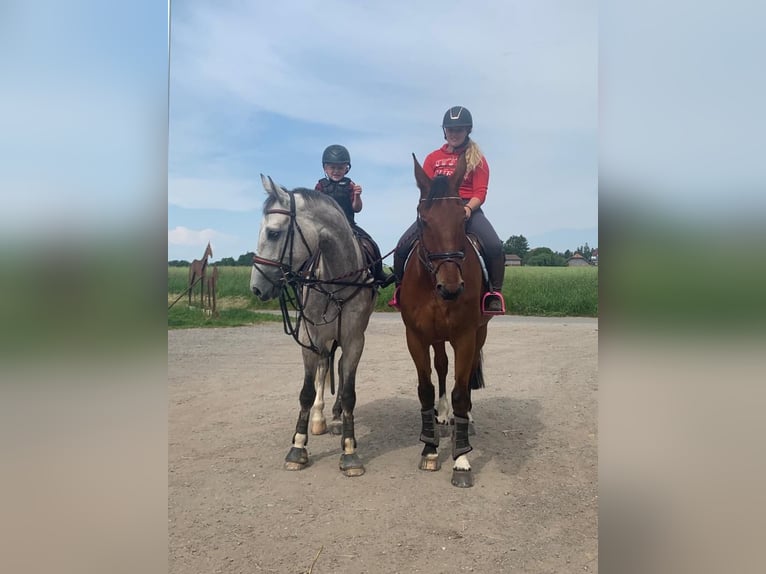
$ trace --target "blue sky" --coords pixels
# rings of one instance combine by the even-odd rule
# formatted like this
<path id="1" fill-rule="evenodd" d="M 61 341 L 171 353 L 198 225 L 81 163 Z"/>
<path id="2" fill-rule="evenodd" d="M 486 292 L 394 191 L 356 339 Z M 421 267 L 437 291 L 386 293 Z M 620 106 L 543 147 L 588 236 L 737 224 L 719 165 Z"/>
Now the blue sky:
<path id="1" fill-rule="evenodd" d="M 0 15 L 0 67 L 3 71 L 3 87 L 0 93 L 0 188 L 3 208 L 0 212 L 0 232 L 14 238 L 46 242 L 88 231 L 112 233 L 122 229 L 146 228 L 147 214 L 158 214 L 158 194 L 165 195 L 165 157 L 167 114 L 167 6 L 152 0 L 139 0 L 129 3 L 108 3 L 92 0 L 22 2 L 15 0 L 4 3 Z M 165 198 L 159 200 L 163 220 Z"/>
<path id="2" fill-rule="evenodd" d="M 322 175 L 321 154 L 326 145 L 339 143 L 349 148 L 353 162 L 349 176 L 363 186 L 364 207 L 356 221 L 375 237 L 384 253 L 390 251 L 413 218 L 417 197 L 411 154 L 420 160 L 443 143 L 440 125 L 443 112 L 452 105 L 466 105 L 474 116 L 474 138 L 485 152 L 492 172 L 485 210 L 502 239 L 522 233 L 533 247 L 543 245 L 562 251 L 586 243 L 598 245 L 598 28 L 596 2 L 366 2 L 302 1 L 299 9 L 292 2 L 185 2 L 172 5 L 171 33 L 168 183 L 168 260 L 199 258 L 210 240 L 215 260 L 255 250 L 264 193 L 258 175 L 264 173 L 286 187 L 312 187 Z"/>

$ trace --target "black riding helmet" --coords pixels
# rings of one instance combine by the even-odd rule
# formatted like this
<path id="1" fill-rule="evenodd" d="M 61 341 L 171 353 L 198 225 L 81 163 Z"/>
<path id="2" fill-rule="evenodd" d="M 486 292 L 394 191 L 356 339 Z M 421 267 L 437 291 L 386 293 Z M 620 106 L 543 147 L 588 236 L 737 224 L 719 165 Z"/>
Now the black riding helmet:
<path id="1" fill-rule="evenodd" d="M 453 106 L 445 112 L 442 125 L 443 128 L 452 127 L 467 127 L 471 131 L 473 123 L 471 114 L 469 110 L 461 106 Z"/>
<path id="2" fill-rule="evenodd" d="M 471 114 L 469 110 L 461 106 L 453 106 L 446 111 L 443 118 L 442 126 L 445 140 L 446 138 L 446 128 L 456 128 L 463 127 L 467 128 L 469 134 L 471 133 L 473 124 Z M 466 143 L 469 139 L 467 134 L 465 141 L 461 145 Z"/>
<path id="3" fill-rule="evenodd" d="M 334 144 L 327 147 L 324 151 L 322 157 L 322 164 L 330 163 L 333 164 L 348 164 L 349 170 L 351 166 L 350 161 L 350 155 L 347 149 L 341 145 Z"/>

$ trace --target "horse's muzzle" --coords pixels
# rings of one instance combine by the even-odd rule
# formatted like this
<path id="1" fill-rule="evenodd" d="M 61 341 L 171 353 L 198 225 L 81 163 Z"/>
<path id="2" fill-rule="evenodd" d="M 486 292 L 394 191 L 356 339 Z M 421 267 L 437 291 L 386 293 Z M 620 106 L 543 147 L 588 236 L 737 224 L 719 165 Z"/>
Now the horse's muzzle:
<path id="1" fill-rule="evenodd" d="M 448 289 L 442 284 L 437 284 L 437 291 L 441 297 L 445 300 L 450 301 L 457 299 L 464 290 L 464 282 L 461 281 L 457 289 L 453 290 Z"/>
<path id="2" fill-rule="evenodd" d="M 263 301 L 266 301 L 267 299 L 264 294 L 262 294 L 259 288 L 254 286 L 252 288 L 252 293 Z"/>

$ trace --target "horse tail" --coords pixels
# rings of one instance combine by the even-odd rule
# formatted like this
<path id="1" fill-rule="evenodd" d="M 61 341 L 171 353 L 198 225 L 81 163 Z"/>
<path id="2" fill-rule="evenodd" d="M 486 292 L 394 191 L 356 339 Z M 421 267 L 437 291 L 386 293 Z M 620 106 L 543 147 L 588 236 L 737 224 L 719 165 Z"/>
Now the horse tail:
<path id="1" fill-rule="evenodd" d="M 479 350 L 479 358 L 477 366 L 473 371 L 470 376 L 469 381 L 469 389 L 479 389 L 485 387 L 483 372 L 483 351 Z"/>

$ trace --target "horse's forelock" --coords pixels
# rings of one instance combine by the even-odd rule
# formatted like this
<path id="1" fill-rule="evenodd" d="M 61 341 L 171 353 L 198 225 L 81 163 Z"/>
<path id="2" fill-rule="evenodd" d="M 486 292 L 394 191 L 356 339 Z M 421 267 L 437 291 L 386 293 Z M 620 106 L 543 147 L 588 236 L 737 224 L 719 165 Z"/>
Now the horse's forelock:
<path id="1" fill-rule="evenodd" d="M 429 200 L 454 196 L 451 192 L 451 189 L 449 183 L 449 179 L 447 176 L 439 175 L 432 180 L 432 184 L 426 199 Z"/>

